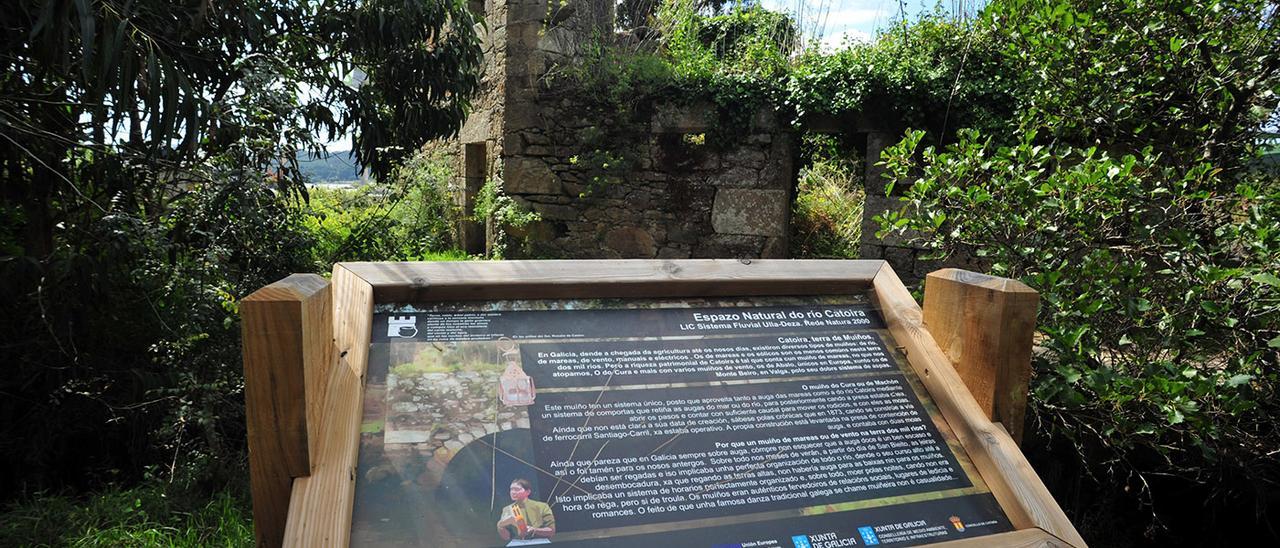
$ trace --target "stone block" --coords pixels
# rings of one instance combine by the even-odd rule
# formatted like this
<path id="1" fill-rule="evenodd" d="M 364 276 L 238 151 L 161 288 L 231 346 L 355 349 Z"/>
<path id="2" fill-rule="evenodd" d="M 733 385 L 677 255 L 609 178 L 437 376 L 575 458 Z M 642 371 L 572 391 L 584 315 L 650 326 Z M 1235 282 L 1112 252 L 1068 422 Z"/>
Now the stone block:
<path id="1" fill-rule="evenodd" d="M 542 127 L 543 121 L 538 105 L 536 103 L 528 101 L 514 101 L 506 104 L 506 109 L 503 115 L 504 119 L 505 131 L 510 132 L 514 132 Z"/>
<path id="2" fill-rule="evenodd" d="M 514 59 L 528 52 L 536 49 L 541 38 L 543 26 L 539 20 L 530 20 L 512 16 L 507 25 L 508 45 L 507 51 L 508 59 Z"/>
<path id="3" fill-rule="evenodd" d="M 788 233 L 789 207 L 788 192 L 781 190 L 769 190 L 722 188 L 717 191 L 712 210 L 712 221 L 714 232 L 721 234 L 739 234 L 765 236 L 784 236 Z"/>
<path id="4" fill-rule="evenodd" d="M 516 156 L 523 155 L 526 146 L 523 142 L 518 133 L 508 133 L 502 137 L 502 144 L 503 154 L 507 156 Z"/>
<path id="5" fill-rule="evenodd" d="M 528 131 L 520 133 L 520 137 L 526 145 L 547 145 L 551 144 L 551 140 L 547 136 L 537 132 Z"/>
<path id="6" fill-rule="evenodd" d="M 574 55 L 576 50 L 571 30 L 561 27 L 554 27 L 547 30 L 539 40 L 537 45 L 539 49 L 550 54 L 565 57 Z"/>
<path id="7" fill-rule="evenodd" d="M 753 147 L 741 147 L 724 155 L 724 162 L 725 166 L 745 167 L 758 170 L 763 167 L 769 158 L 766 153 Z"/>
<path id="8" fill-rule="evenodd" d="M 657 250 L 653 237 L 645 230 L 635 227 L 620 227 L 609 231 L 605 236 L 604 241 L 605 246 L 615 251 L 623 258 L 653 258 Z"/>
<path id="9" fill-rule="evenodd" d="M 758 258 L 766 238 L 760 236 L 725 234 L 713 234 L 701 239 L 694 247 L 691 253 L 693 258 Z"/>
<path id="10" fill-rule="evenodd" d="M 914 262 L 915 250 L 908 248 L 893 246 L 885 246 L 884 258 L 905 283 L 910 283 L 908 280 L 918 281 L 920 279 L 915 277 L 915 267 Z"/>
<path id="11" fill-rule="evenodd" d="M 789 258 L 789 237 L 785 236 L 776 236 L 767 238 L 761 251 L 760 258 L 765 259 L 784 259 Z"/>
<path id="12" fill-rule="evenodd" d="M 664 247 L 657 253 L 657 258 L 662 259 L 685 259 L 690 257 L 690 249 L 685 249 L 673 247 Z"/>
<path id="13" fill-rule="evenodd" d="M 677 226 L 668 230 L 667 235 L 667 241 L 685 244 L 694 244 L 698 242 L 702 235 L 699 231 L 691 227 L 685 226 Z"/>
<path id="14" fill-rule="evenodd" d="M 796 174 L 791 171 L 789 161 L 781 161 L 776 158 L 772 158 L 760 171 L 758 177 L 758 183 L 760 188 L 782 189 L 790 189 L 795 187 L 794 178 Z"/>
<path id="15" fill-rule="evenodd" d="M 504 45 L 507 39 L 507 32 L 505 24 L 500 26 L 495 26 L 492 28 L 488 37 L 487 44 Z M 492 57 L 486 54 L 485 59 L 490 66 L 498 64 L 492 61 Z"/>
<path id="16" fill-rule="evenodd" d="M 469 115 L 459 132 L 459 140 L 464 143 L 473 143 L 489 140 L 492 117 L 492 111 L 478 109 Z"/>
<path id="17" fill-rule="evenodd" d="M 508 194 L 562 194 L 562 185 L 560 181 L 543 160 L 535 158 L 516 157 L 507 159 L 504 163 L 503 173 L 504 189 Z"/>
<path id="18" fill-rule="evenodd" d="M 714 107 L 708 103 L 701 103 L 685 106 L 666 104 L 658 106 L 651 120 L 651 130 L 656 133 L 701 133 L 712 129 L 706 113 L 712 112 Z"/>
<path id="19" fill-rule="evenodd" d="M 650 194 L 647 192 L 638 191 L 630 193 L 626 198 L 633 208 L 640 210 L 648 210 L 650 207 L 652 202 Z"/>
<path id="20" fill-rule="evenodd" d="M 763 107 L 753 115 L 752 122 L 752 129 L 770 131 L 776 129 L 778 125 L 778 117 L 775 111 L 769 107 Z"/>
<path id="21" fill-rule="evenodd" d="M 883 259 L 884 251 L 884 247 L 879 245 L 863 243 L 859 247 L 859 259 Z"/>
<path id="22" fill-rule="evenodd" d="M 718 187 L 743 188 L 760 188 L 765 186 L 761 178 L 759 170 L 750 167 L 730 164 L 726 162 L 722 170 L 709 176 L 709 183 Z"/>
<path id="23" fill-rule="evenodd" d="M 526 73 L 528 77 L 535 81 L 542 78 L 546 74 L 548 67 L 548 55 L 540 51 L 533 51 L 528 54 L 527 65 L 528 69 Z M 534 87 L 531 83 L 528 87 Z"/>
<path id="24" fill-rule="evenodd" d="M 696 169 L 703 170 L 719 170 L 723 163 L 727 163 L 727 161 L 722 160 L 721 156 L 714 152 L 704 150 L 699 152 L 698 156 L 702 156 L 697 161 Z"/>
<path id="25" fill-rule="evenodd" d="M 514 23 L 535 23 L 540 27 L 547 16 L 547 5 L 545 0 L 539 1 L 518 0 L 509 2 L 506 4 L 507 12 L 507 20 L 509 24 Z"/>
<path id="26" fill-rule="evenodd" d="M 873 132 L 867 134 L 864 179 L 867 195 L 876 194 L 882 196 L 886 194 L 885 189 L 888 181 L 880 175 L 884 173 L 883 167 L 878 165 L 882 151 L 897 142 L 897 137 L 890 133 Z M 895 193 L 901 193 L 901 189 L 895 188 Z"/>
<path id="27" fill-rule="evenodd" d="M 540 215 L 543 219 L 550 220 L 560 220 L 571 221 L 578 220 L 581 215 L 580 211 L 576 208 L 565 205 L 561 205 L 534 203 L 531 208 Z"/>

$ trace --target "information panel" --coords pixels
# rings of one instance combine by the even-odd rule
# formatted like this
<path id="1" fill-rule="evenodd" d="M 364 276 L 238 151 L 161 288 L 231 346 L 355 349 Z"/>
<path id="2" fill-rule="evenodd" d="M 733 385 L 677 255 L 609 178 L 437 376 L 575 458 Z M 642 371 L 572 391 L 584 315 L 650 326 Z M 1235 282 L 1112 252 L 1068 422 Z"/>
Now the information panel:
<path id="1" fill-rule="evenodd" d="M 769 547 L 802 548 L 923 544 L 1010 531 L 1012 527 L 892 340 L 879 313 L 856 296 L 705 300 L 512 301 L 380 307 L 375 313 L 366 388 L 351 543 L 360 546 L 517 546 L 537 544 L 636 547 Z"/>

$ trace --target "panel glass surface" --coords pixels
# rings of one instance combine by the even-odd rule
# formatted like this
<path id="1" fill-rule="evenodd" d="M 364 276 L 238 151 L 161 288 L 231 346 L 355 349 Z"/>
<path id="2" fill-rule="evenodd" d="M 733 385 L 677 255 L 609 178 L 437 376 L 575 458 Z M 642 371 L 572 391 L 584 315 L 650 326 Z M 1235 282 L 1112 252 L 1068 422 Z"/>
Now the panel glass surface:
<path id="1" fill-rule="evenodd" d="M 512 546 L 548 543 L 569 546 L 830 548 L 847 546 L 924 544 L 1008 531 L 1013 528 L 887 331 L 879 313 L 858 296 L 730 299 L 502 301 L 379 306 L 375 312 L 365 394 L 351 543 L 355 546 Z"/>

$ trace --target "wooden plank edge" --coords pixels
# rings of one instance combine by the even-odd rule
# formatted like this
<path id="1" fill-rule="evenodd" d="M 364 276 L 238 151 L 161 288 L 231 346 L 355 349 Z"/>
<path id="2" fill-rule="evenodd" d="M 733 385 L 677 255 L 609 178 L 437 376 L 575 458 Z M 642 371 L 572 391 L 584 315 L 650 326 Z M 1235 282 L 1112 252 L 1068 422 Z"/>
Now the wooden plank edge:
<path id="1" fill-rule="evenodd" d="M 922 311 L 893 270 L 886 263 L 873 282 L 872 302 L 880 308 L 889 329 L 899 344 L 905 347 L 908 361 L 926 387 L 1001 506 L 1017 529 L 1039 528 L 1078 548 L 1086 548 L 1086 544 L 1008 434 L 987 418 L 947 358 L 924 327 Z"/>
<path id="2" fill-rule="evenodd" d="M 428 300 L 463 300 L 555 298 L 670 297 L 839 294 L 854 294 L 867 291 L 883 262 L 878 260 L 753 260 L 692 259 L 688 260 L 610 260 L 481 261 L 422 263 L 340 263 L 373 285 L 377 302 L 408 302 Z"/>
<path id="3" fill-rule="evenodd" d="M 306 548 L 315 547 L 344 547 L 348 545 L 355 490 L 355 477 L 360 437 L 359 430 L 362 408 L 364 374 L 367 366 L 368 350 L 372 324 L 373 292 L 368 282 L 339 265 L 334 268 L 333 282 L 334 328 L 334 357 L 324 409 L 322 426 L 324 434 L 311 476 L 294 479 L 283 546 Z"/>
<path id="4" fill-rule="evenodd" d="M 987 548 L 991 547 L 1006 548 L 1074 548 L 1054 535 L 1035 527 L 991 535 L 949 541 L 931 545 L 937 548 Z"/>

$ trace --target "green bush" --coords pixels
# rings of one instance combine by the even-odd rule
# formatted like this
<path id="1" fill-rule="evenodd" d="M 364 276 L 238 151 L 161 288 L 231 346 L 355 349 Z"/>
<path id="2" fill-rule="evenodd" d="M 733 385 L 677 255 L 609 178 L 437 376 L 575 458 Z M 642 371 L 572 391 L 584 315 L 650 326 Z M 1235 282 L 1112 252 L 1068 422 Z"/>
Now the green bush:
<path id="1" fill-rule="evenodd" d="M 1039 465 L 1075 471 L 1062 487 L 1078 515 L 1091 514 L 1094 506 L 1142 507 L 1149 533 L 1180 543 L 1228 543 L 1265 529 L 1280 473 L 1277 391 L 1280 373 L 1280 181 L 1252 168 L 1260 128 L 1275 112 L 1280 91 L 1280 36 L 1273 4 L 1262 0 L 1149 2 L 1144 0 L 1010 0 L 991 4 L 981 20 L 1007 39 L 1002 54 L 1019 116 L 992 132 L 965 131 L 946 148 L 922 147 L 924 135 L 916 130 L 884 156 L 889 176 L 906 189 L 902 210 L 885 216 L 881 227 L 907 235 L 941 255 L 976 253 L 997 274 L 1021 279 L 1041 293 L 1038 345 L 1032 389 L 1032 455 L 1044 443 Z M 1080 478 L 1095 480 L 1098 493 L 1086 494 Z M 1094 530 L 1102 540 L 1112 531 Z"/>
<path id="2" fill-rule="evenodd" d="M 672 9 L 670 17 L 679 19 L 680 24 L 675 25 L 667 44 L 675 60 L 681 65 L 706 58 L 714 59 L 714 69 L 725 72 L 748 74 L 757 78 L 784 78 L 789 66 L 789 57 L 797 45 L 798 34 L 794 20 L 786 14 L 770 11 L 756 6 L 737 6 L 724 15 L 702 17 L 682 10 Z M 674 2 L 671 7 L 685 7 L 680 2 Z"/>
<path id="3" fill-rule="evenodd" d="M 355 189 L 314 187 L 311 191 L 303 221 L 304 226 L 316 241 L 309 251 L 321 271 L 327 271 L 333 263 L 343 261 L 411 261 L 443 256 L 466 258 L 456 250 L 457 240 L 456 230 L 463 213 L 453 200 L 448 185 L 453 172 L 443 159 L 421 151 L 397 168 L 390 182 L 365 185 Z"/>
<path id="4" fill-rule="evenodd" d="M 0 458 L 6 472 L 2 477 L 3 493 L 91 486 L 104 481 L 128 481 L 139 477 L 147 463 L 182 463 L 213 454 L 226 468 L 208 467 L 213 476 L 237 473 L 244 433 L 237 299 L 291 272 L 312 270 L 306 251 L 310 243 L 286 197 L 270 187 L 254 159 L 238 153 L 214 158 L 181 189 L 148 196 L 143 204 L 109 203 L 107 212 L 85 213 L 98 221 L 68 224 L 53 254 L 41 260 L 30 257 L 5 257 L 0 262 L 3 297 L 0 301 L 0 325 L 6 333 L 5 357 L 12 369 L 0 382 L 0 392 L 22 396 L 0 398 Z M 114 158 L 99 156 L 94 170 L 111 164 Z M 146 214 L 130 213 L 137 206 Z"/>
<path id="5" fill-rule="evenodd" d="M 570 91 L 588 99 L 596 117 L 602 120 L 618 119 L 622 124 L 601 123 L 601 127 L 612 128 L 633 120 L 655 102 L 661 100 L 683 103 L 709 101 L 717 106 L 708 142 L 722 146 L 731 146 L 758 108 L 767 105 L 780 105 L 795 36 L 794 22 L 787 16 L 757 7 L 735 7 L 725 15 L 708 17 L 697 13 L 697 2 L 676 0 L 660 5 L 654 25 L 662 37 L 659 52 L 635 51 L 599 35 L 585 45 L 584 52 L 572 66 L 562 67 L 562 81 Z M 597 155 L 617 154 L 605 144 L 595 150 Z M 605 143 L 618 142 L 613 134 L 604 134 L 601 140 Z"/>
<path id="6" fill-rule="evenodd" d="M 491 245 L 488 254 L 492 258 L 501 259 L 506 255 L 509 246 L 527 243 L 515 234 L 532 223 L 541 220 L 541 216 L 536 212 L 528 210 L 504 193 L 501 179 L 491 179 L 486 182 L 477 195 L 472 217 L 484 223 L 489 227 Z"/>
<path id="7" fill-rule="evenodd" d="M 1034 132 L 1013 146 L 998 146 L 971 131 L 941 152 L 926 147 L 918 160 L 913 155 L 922 134 L 917 131 L 885 155 L 888 168 L 900 180 L 912 182 L 902 211 L 885 216 L 885 226 L 922 235 L 941 252 L 966 248 L 990 263 L 992 273 L 1022 280 L 1041 293 L 1039 328 L 1044 351 L 1036 354 L 1032 404 L 1043 434 L 1069 439 L 1089 472 L 1141 494 L 1148 503 L 1168 503 L 1150 487 L 1154 477 L 1168 476 L 1225 490 L 1280 482 L 1280 470 L 1272 453 L 1280 438 L 1276 388 L 1280 386 L 1280 277 L 1280 186 L 1273 181 L 1246 181 L 1224 190 L 1219 172 L 1206 163 L 1180 168 L 1165 165 L 1149 150 L 1115 159 L 1095 149 L 1036 145 Z"/>
<path id="8" fill-rule="evenodd" d="M 1277 76 L 1280 72 L 1280 34 L 1275 3 L 1265 0 L 1006 0 L 993 3 L 984 15 L 1006 38 L 1004 62 L 1019 91 L 1018 110 L 1035 114 L 1042 123 L 1042 136 L 1080 145 L 1096 146 L 1117 156 L 1151 147 L 1163 162 L 1179 164 L 1208 161 L 1232 176 L 1251 160 L 1261 125 L 1276 122 Z"/>

